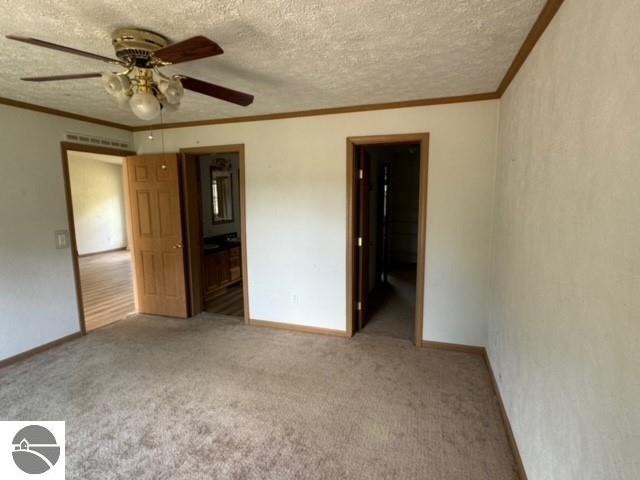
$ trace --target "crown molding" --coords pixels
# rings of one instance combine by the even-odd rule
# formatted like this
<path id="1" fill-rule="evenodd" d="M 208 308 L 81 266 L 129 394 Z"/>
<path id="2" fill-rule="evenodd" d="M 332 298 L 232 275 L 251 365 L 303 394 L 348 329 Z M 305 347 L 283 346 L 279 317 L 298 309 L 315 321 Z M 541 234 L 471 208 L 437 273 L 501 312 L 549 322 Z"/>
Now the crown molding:
<path id="1" fill-rule="evenodd" d="M 548 0 L 541 12 L 515 57 L 496 91 L 488 93 L 436 98 L 342 107 L 250 116 L 185 122 L 170 123 L 162 125 L 156 124 L 145 126 L 135 126 L 130 129 L 135 132 L 149 130 L 178 128 L 271 120 L 324 115 L 413 107 L 500 99 L 507 89 L 552 20 L 560 8 L 564 0 Z"/>
<path id="2" fill-rule="evenodd" d="M 362 105 L 319 109 L 279 113 L 205 120 L 158 124 L 143 126 L 132 127 L 133 132 L 151 130 L 180 128 L 234 123 L 262 121 L 303 117 L 349 113 L 380 110 L 414 107 L 456 103 L 490 100 L 499 98 L 496 92 L 457 96 L 414 100 Z"/>
<path id="3" fill-rule="evenodd" d="M 548 0 L 541 12 L 505 75 L 496 92 L 500 98 L 504 94 L 533 49 L 556 14 L 561 6 L 564 0 Z"/>
<path id="4" fill-rule="evenodd" d="M 38 112 L 72 119 L 101 125 L 124 130 L 131 131 L 131 127 L 126 125 L 86 116 L 81 115 L 42 106 L 25 102 L 10 99 L 4 97 L 0 97 L 0 105 L 4 105 Z"/>
<path id="5" fill-rule="evenodd" d="M 496 91 L 487 93 L 382 103 L 319 109 L 249 116 L 181 122 L 140 126 L 131 126 L 85 116 L 6 98 L 0 96 L 0 104 L 68 118 L 134 132 L 150 130 L 167 129 L 249 122 L 338 114 L 437 105 L 500 99 L 511 83 L 563 3 L 563 0 L 548 0 L 515 57 Z"/>

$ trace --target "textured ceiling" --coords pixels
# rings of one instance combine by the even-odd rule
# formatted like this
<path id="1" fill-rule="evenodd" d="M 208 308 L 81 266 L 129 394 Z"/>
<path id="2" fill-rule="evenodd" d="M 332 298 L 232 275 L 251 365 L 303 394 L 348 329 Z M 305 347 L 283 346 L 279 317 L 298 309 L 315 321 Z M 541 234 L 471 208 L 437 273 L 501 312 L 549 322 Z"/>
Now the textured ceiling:
<path id="1" fill-rule="evenodd" d="M 109 34 L 118 27 L 133 26 L 154 30 L 176 41 L 198 34 L 207 36 L 219 43 L 225 51 L 224 55 L 165 69 L 255 94 L 254 105 L 243 108 L 188 91 L 179 111 L 165 114 L 164 122 L 175 122 L 262 114 L 490 92 L 495 91 L 546 0 L 327 0 L 315 2 L 296 0 L 234 0 L 224 1 L 190 0 L 121 1 L 71 0 L 0 0 L 0 33 L 25 35 L 113 57 Z M 99 78 L 43 84 L 28 84 L 18 79 L 23 76 L 102 71 L 108 64 L 3 39 L 0 44 L 0 96 L 129 125 L 144 125 L 129 111 L 119 109 L 103 90 Z"/>

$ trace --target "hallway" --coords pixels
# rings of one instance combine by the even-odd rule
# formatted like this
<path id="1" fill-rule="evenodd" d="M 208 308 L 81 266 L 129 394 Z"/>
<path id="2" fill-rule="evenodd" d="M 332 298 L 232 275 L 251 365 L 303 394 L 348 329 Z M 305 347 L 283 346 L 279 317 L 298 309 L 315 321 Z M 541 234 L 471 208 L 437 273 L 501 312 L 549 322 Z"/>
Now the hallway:
<path id="1" fill-rule="evenodd" d="M 371 293 L 369 320 L 361 331 L 364 333 L 413 340 L 415 332 L 415 306 L 416 284 L 416 273 L 414 269 L 388 273 L 388 283 L 381 285 Z"/>
<path id="2" fill-rule="evenodd" d="M 131 256 L 130 252 L 125 250 L 116 251 L 85 256 L 79 258 L 80 273 L 86 330 L 90 331 L 122 319 L 135 310 L 133 290 Z"/>

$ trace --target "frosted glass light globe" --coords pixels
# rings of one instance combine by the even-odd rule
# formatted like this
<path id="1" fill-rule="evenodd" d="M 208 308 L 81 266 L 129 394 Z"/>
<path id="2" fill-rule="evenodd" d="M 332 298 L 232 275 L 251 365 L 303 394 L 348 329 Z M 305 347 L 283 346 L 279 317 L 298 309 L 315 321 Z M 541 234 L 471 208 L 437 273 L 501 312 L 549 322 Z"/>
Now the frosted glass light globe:
<path id="1" fill-rule="evenodd" d="M 121 75 L 117 75 L 110 72 L 105 72 L 101 74 L 102 76 L 102 80 L 105 90 L 111 95 L 116 95 L 121 92 L 129 89 L 130 84 L 129 79 L 125 76 Z"/>
<path id="2" fill-rule="evenodd" d="M 121 91 L 114 95 L 113 96 L 113 97 L 115 101 L 121 108 L 125 108 L 129 106 L 130 97 L 129 97 L 125 91 Z"/>
<path id="3" fill-rule="evenodd" d="M 129 103 L 132 111 L 139 118 L 143 120 L 151 120 L 155 118 L 160 114 L 161 106 L 159 102 L 154 95 L 148 92 L 137 92 L 132 95 Z"/>
<path id="4" fill-rule="evenodd" d="M 161 92 L 165 95 L 167 103 L 174 105 L 178 105 L 180 102 L 184 94 L 184 89 L 180 81 L 176 79 L 173 79 L 169 81 L 164 80 L 159 83 L 159 88 Z"/>

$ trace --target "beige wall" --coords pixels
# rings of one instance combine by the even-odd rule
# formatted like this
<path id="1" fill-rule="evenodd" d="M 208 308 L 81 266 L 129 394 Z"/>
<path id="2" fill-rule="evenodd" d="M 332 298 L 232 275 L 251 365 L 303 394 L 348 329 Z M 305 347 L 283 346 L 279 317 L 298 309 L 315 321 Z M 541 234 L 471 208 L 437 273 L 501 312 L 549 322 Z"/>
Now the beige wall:
<path id="1" fill-rule="evenodd" d="M 2 237 L 0 241 L 0 360 L 17 354 L 79 331 L 79 325 L 70 249 L 55 249 L 54 234 L 55 230 L 68 230 L 60 144 L 64 139 L 65 132 L 73 132 L 131 141 L 130 132 L 16 108 L 0 105 L 0 210 L 0 217 Z"/>
<path id="2" fill-rule="evenodd" d="M 81 255 L 127 247 L 127 236 L 125 216 L 122 165 L 97 160 L 82 152 L 68 152 L 70 185 L 73 203 L 74 219 L 78 253 Z"/>
<path id="3" fill-rule="evenodd" d="M 165 130 L 164 139 L 167 152 L 187 147 L 244 143 L 246 147 L 246 192 L 250 315 L 256 319 L 342 330 L 346 328 L 346 139 L 350 136 L 430 132 L 426 285 L 424 339 L 484 346 L 487 333 L 486 304 L 489 276 L 496 130 L 498 101 L 484 101 L 458 104 L 210 126 Z M 135 134 L 136 149 L 142 154 L 161 151 L 161 139 L 148 140 L 146 131 Z"/>
<path id="4" fill-rule="evenodd" d="M 640 87 L 640 36 L 638 28 L 640 4 L 637 0 L 567 0 L 501 101 L 494 262 L 495 306 L 489 329 L 489 352 L 530 480 L 630 480 L 640 478 Z"/>

